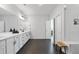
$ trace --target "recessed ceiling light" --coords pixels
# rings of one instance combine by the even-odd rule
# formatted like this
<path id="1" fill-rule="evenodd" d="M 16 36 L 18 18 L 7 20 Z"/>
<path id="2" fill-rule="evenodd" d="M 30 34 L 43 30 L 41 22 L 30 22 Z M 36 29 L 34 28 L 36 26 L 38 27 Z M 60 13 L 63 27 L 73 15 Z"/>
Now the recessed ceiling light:
<path id="1" fill-rule="evenodd" d="M 27 4 L 24 4 L 25 7 Z"/>

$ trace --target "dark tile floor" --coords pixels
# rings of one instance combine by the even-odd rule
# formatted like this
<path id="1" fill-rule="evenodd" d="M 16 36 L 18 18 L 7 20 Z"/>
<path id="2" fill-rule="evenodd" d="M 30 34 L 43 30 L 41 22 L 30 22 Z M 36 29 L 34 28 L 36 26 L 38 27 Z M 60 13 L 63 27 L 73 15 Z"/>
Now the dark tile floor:
<path id="1" fill-rule="evenodd" d="M 56 52 L 54 48 L 53 44 L 51 44 L 51 40 L 49 39 L 30 39 L 24 46 L 21 50 L 20 48 L 20 51 L 16 54 L 56 54 Z"/>
<path id="2" fill-rule="evenodd" d="M 58 52 L 56 50 L 54 45 L 52 44 L 50 39 L 30 39 L 20 50 L 20 52 L 19 50 L 17 54 L 57 54 Z M 79 54 L 79 44 L 71 44 L 69 48 L 68 49 L 67 55 L 68 54 Z M 65 53 L 59 52 L 59 54 L 63 54 Z"/>

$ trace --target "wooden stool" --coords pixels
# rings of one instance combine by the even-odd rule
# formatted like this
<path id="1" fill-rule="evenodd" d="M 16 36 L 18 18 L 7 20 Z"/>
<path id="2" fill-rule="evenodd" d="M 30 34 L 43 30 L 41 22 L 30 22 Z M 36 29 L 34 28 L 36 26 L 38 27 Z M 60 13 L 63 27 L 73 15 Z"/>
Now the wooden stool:
<path id="1" fill-rule="evenodd" d="M 57 52 L 59 53 L 62 52 L 66 54 L 66 49 L 67 51 L 68 46 L 65 41 L 61 40 L 59 41 L 58 41 L 55 43 Z M 64 52 L 61 50 L 64 49 Z"/>

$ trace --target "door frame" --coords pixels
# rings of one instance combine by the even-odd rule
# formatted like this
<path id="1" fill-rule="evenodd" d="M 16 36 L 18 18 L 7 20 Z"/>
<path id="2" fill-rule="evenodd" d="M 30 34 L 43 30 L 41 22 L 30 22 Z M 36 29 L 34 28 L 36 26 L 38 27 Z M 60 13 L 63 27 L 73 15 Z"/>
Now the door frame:
<path id="1" fill-rule="evenodd" d="M 55 44 L 55 18 L 53 18 L 54 23 L 53 21 L 54 27 L 53 25 L 54 28 L 53 37 L 54 35 L 53 40 L 53 44 Z"/>

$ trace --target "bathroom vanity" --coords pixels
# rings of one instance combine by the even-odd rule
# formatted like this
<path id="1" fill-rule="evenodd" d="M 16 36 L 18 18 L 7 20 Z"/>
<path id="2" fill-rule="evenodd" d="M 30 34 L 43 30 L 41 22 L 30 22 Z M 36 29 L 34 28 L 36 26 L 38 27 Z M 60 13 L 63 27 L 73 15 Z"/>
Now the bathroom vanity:
<path id="1" fill-rule="evenodd" d="M 22 48 L 25 43 L 27 43 L 27 42 L 30 38 L 30 31 L 25 31 L 27 32 L 23 32 L 12 34 L 14 33 L 8 32 L 0 33 L 0 54 L 15 54 Z"/>

